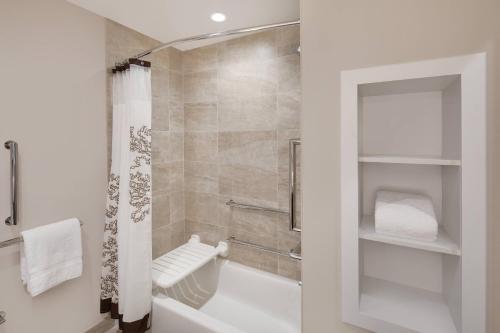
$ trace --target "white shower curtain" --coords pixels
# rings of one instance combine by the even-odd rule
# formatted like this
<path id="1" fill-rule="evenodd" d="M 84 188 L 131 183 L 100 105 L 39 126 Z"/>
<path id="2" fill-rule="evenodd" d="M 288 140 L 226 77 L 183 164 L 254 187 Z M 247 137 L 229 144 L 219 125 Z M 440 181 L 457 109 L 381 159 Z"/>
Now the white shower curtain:
<path id="1" fill-rule="evenodd" d="M 125 332 L 143 332 L 147 329 L 151 304 L 152 281 L 151 274 L 152 249 L 151 244 L 151 179 L 151 82 L 150 63 L 131 58 L 129 63 L 113 69 L 113 123 L 111 168 L 108 182 L 107 203 L 105 227 L 101 284 L 101 313 L 111 312 L 112 318 L 119 319 L 120 328 Z"/>

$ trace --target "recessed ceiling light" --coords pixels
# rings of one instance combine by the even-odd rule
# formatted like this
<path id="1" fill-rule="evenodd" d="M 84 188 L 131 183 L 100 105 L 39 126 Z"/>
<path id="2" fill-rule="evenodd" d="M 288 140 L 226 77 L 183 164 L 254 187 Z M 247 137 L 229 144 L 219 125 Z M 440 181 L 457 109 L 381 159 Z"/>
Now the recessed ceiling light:
<path id="1" fill-rule="evenodd" d="M 226 16 L 222 13 L 213 13 L 211 16 L 211 20 L 213 20 L 215 22 L 222 22 L 226 20 Z"/>

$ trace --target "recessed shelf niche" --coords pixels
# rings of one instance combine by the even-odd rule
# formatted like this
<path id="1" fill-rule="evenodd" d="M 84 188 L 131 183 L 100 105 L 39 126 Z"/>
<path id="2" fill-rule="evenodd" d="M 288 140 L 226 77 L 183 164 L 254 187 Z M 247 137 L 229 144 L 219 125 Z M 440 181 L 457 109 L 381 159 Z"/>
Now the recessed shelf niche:
<path id="1" fill-rule="evenodd" d="M 484 59 L 481 54 L 468 57 L 460 57 L 342 72 L 342 296 L 344 321 L 377 332 L 407 332 L 446 333 L 485 332 L 484 316 L 477 307 L 485 309 L 485 273 L 483 244 L 485 240 L 485 142 L 482 134 L 485 124 L 484 89 Z M 375 198 L 377 190 L 391 190 L 425 195 L 431 198 L 439 225 L 438 239 L 430 242 L 385 235 L 377 233 L 374 226 L 374 210 Z M 473 295 L 472 284 L 480 288 L 479 294 Z M 481 198 L 474 198 L 473 191 Z"/>

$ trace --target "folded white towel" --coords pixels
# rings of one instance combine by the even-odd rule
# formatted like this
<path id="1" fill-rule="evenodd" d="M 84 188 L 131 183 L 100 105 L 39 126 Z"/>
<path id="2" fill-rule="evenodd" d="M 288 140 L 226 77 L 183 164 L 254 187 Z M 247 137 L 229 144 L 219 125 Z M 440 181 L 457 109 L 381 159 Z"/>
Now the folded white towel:
<path id="1" fill-rule="evenodd" d="M 427 196 L 397 192 L 387 191 L 378 191 L 376 195 L 375 212 L 375 228 L 376 232 L 393 236 L 409 238 L 427 241 L 432 241 L 436 240 L 438 232 L 438 225 L 431 200 Z"/>
<path id="2" fill-rule="evenodd" d="M 36 296 L 53 287 L 65 281 L 81 276 L 82 272 L 82 252 L 81 233 L 80 222 L 75 218 L 70 219 L 21 232 L 24 241 L 21 247 L 21 278 L 31 296 Z"/>

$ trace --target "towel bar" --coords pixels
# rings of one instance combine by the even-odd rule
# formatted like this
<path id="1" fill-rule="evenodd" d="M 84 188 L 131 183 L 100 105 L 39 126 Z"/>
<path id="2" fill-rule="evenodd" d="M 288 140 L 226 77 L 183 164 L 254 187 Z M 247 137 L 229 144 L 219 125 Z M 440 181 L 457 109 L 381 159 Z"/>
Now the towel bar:
<path id="1" fill-rule="evenodd" d="M 289 258 L 301 261 L 302 259 L 301 254 L 296 252 L 297 249 L 301 250 L 300 249 L 300 244 L 293 249 L 288 252 L 269 247 L 254 243 L 245 241 L 238 239 L 234 236 L 231 236 L 225 240 L 228 242 L 249 247 L 256 249 L 261 250 L 265 252 L 276 254 L 282 256 L 289 257 Z"/>
<path id="2" fill-rule="evenodd" d="M 227 201 L 226 204 L 228 206 L 237 208 L 255 210 L 259 211 L 272 212 L 286 214 L 288 214 L 288 211 L 281 210 L 276 208 L 259 206 L 246 204 L 237 202 L 231 199 L 232 200 Z"/>
<path id="3" fill-rule="evenodd" d="M 18 237 L 4 241 L 0 242 L 0 248 L 9 247 L 7 246 L 13 245 L 19 243 L 23 241 L 22 236 L 20 236 Z M 80 226 L 83 226 L 83 224 L 84 223 L 80 222 Z"/>

